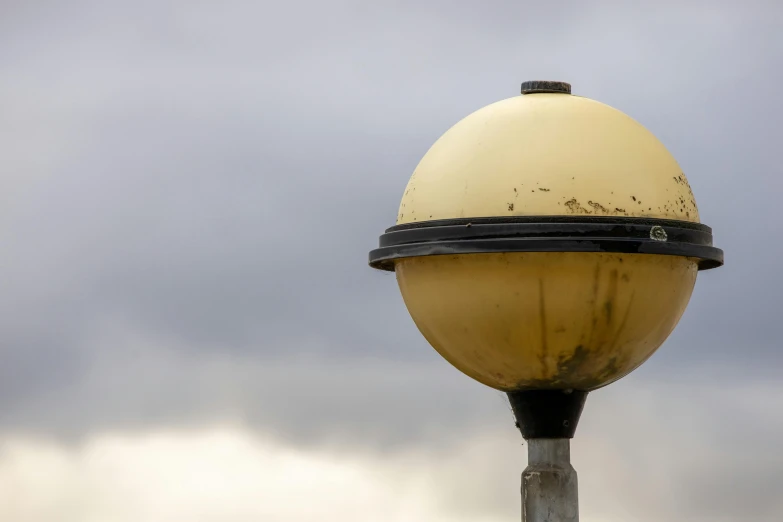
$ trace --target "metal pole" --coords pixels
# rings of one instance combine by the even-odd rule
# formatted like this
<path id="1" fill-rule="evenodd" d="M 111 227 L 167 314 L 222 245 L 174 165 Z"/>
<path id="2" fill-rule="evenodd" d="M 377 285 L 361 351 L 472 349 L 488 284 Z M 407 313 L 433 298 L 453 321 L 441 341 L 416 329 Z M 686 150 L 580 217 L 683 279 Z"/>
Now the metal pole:
<path id="1" fill-rule="evenodd" d="M 528 466 L 522 474 L 522 522 L 578 522 L 578 507 L 577 474 L 570 462 L 570 440 L 566 438 L 556 439 L 535 438 L 528 440 Z"/>

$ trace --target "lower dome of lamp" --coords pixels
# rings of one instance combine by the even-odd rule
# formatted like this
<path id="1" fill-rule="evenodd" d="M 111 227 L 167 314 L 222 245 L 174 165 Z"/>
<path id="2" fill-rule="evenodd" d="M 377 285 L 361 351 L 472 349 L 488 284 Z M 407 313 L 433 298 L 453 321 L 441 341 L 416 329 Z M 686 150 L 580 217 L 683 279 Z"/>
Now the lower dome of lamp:
<path id="1" fill-rule="evenodd" d="M 418 328 L 432 346 L 449 362 L 465 374 L 490 387 L 504 391 L 532 389 L 559 389 L 594 390 L 627 375 L 655 352 L 674 329 L 688 304 L 698 272 L 698 260 L 683 256 L 597 252 L 510 252 L 425 256 L 397 259 L 394 264 L 397 280 L 406 305 Z"/>

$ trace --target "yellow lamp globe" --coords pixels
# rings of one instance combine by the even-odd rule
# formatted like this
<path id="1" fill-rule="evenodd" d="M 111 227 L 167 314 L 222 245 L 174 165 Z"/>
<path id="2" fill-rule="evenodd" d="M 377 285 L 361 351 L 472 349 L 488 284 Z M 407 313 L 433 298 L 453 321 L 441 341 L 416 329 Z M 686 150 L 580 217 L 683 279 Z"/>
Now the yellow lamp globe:
<path id="1" fill-rule="evenodd" d="M 561 389 L 591 391 L 623 377 L 649 358 L 672 332 L 688 304 L 699 270 L 722 265 L 723 252 L 712 246 L 711 230 L 700 222 L 695 199 L 683 171 L 659 140 L 632 118 L 602 103 L 570 94 L 570 85 L 559 82 L 525 82 L 522 95 L 486 106 L 454 125 L 430 148 L 411 176 L 400 205 L 396 224 L 381 237 L 380 247 L 369 254 L 371 267 L 394 271 L 407 308 L 423 336 L 452 365 L 483 384 L 502 391 Z"/>

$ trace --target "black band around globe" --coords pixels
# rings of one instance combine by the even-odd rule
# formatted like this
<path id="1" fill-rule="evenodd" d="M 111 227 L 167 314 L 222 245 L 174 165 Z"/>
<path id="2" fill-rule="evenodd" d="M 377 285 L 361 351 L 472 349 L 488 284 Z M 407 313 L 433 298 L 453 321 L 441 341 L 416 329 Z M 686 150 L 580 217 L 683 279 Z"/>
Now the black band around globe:
<path id="1" fill-rule="evenodd" d="M 496 218 L 467 218 L 416 222 L 391 227 L 380 237 L 379 247 L 369 253 L 369 265 L 380 270 L 394 271 L 394 260 L 412 257 L 480 253 L 525 252 L 602 252 L 668 255 L 697 258 L 699 271 L 723 266 L 723 251 L 713 246 L 711 228 L 702 224 L 684 221 L 648 218 L 581 216 L 527 216 Z"/>

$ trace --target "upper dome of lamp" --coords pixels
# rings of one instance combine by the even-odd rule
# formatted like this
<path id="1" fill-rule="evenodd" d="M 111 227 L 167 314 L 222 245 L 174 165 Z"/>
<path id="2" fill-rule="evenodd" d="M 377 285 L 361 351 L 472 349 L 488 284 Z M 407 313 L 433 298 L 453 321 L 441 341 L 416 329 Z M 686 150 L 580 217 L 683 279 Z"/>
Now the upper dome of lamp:
<path id="1" fill-rule="evenodd" d="M 429 150 L 417 166 L 407 186 L 399 208 L 397 224 L 435 220 L 476 217 L 581 215 L 643 217 L 700 222 L 695 200 L 682 169 L 660 141 L 640 124 L 620 111 L 599 102 L 570 94 L 570 85 L 562 82 L 525 82 L 522 89 L 523 94 L 486 106 L 463 119 L 446 132 Z"/>

